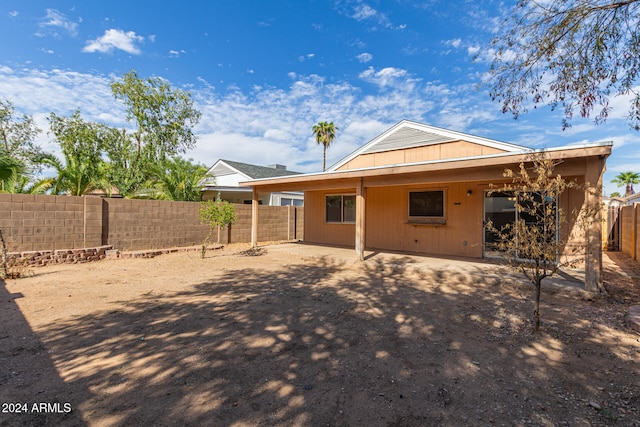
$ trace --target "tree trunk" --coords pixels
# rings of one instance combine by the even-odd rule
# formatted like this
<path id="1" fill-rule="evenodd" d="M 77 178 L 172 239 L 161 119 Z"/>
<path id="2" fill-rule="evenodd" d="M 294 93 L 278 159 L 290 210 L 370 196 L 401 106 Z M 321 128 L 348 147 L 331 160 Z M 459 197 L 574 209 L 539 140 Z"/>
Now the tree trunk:
<path id="1" fill-rule="evenodd" d="M 540 321 L 540 307 L 541 287 L 541 283 L 542 279 L 538 278 L 537 280 L 536 278 L 536 285 L 535 306 L 534 315 L 535 327 L 535 331 L 539 331 Z"/>
<path id="2" fill-rule="evenodd" d="M 1 228 L 0 230 L 1 257 L 2 269 L 3 277 L 8 279 L 7 257 L 7 250 L 5 241 L 2 232 Z"/>
<path id="3" fill-rule="evenodd" d="M 325 144 L 323 144 L 324 149 L 323 152 L 323 172 L 326 171 L 326 150 L 327 148 Z"/>

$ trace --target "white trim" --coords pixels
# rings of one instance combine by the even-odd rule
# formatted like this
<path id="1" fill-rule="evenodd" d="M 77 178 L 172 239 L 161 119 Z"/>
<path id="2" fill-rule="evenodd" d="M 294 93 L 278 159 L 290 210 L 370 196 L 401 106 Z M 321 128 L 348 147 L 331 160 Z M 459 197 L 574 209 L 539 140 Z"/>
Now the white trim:
<path id="1" fill-rule="evenodd" d="M 207 173 L 211 173 L 214 168 L 219 164 L 221 164 L 233 171 L 236 171 L 234 172 L 239 174 L 243 177 L 248 180 L 251 180 L 252 178 L 244 173 L 235 168 L 228 164 L 223 160 L 219 158 L 211 167 L 207 172 Z M 226 174 L 224 175 L 231 175 L 234 173 Z"/>

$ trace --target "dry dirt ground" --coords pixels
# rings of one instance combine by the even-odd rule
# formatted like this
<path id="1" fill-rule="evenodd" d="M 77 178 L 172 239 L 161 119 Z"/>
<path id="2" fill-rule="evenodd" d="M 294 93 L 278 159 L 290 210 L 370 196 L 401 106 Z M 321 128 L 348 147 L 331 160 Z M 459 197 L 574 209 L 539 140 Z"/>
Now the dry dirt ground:
<path id="1" fill-rule="evenodd" d="M 230 246 L 200 259 L 197 252 L 176 253 L 149 259 L 123 259 L 34 269 L 31 276 L 0 285 L 0 425 L 123 426 L 205 425 L 210 426 L 596 426 L 605 425 L 640 426 L 640 336 L 625 328 L 623 316 L 630 304 L 640 304 L 640 289 L 638 265 L 618 253 L 607 255 L 605 281 L 610 296 L 593 298 L 543 289 L 541 331 L 533 333 L 531 289 L 502 280 L 502 274 L 463 274 L 443 269 L 408 270 L 402 255 L 391 262 L 372 259 L 360 264 L 332 257 L 314 258 L 274 251 L 272 246 L 250 253 L 242 246 Z"/>

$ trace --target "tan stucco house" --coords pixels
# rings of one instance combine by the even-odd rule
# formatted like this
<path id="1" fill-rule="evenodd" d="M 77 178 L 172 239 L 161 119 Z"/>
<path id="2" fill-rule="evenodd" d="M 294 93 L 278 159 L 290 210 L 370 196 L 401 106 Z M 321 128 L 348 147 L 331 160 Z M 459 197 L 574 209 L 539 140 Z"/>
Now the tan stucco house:
<path id="1" fill-rule="evenodd" d="M 365 249 L 396 251 L 434 255 L 481 258 L 493 256 L 490 234 L 483 228 L 487 219 L 499 224 L 514 220 L 516 213 L 507 194 L 489 192 L 491 184 L 498 185 L 505 181 L 503 174 L 505 168 L 516 169 L 521 162 L 526 162 L 536 150 L 521 146 L 403 120 L 331 167 L 325 172 L 252 180 L 239 184 L 253 187 L 253 216 L 254 238 L 260 221 L 257 215 L 257 201 L 260 193 L 279 191 L 304 191 L 305 203 L 304 242 L 355 247 L 358 258 L 363 259 Z M 588 184 L 595 189 L 601 185 L 606 159 L 611 153 L 612 143 L 593 143 L 541 150 L 550 158 L 562 161 L 555 171 L 563 176 Z M 601 229 L 598 222 L 586 237 L 599 248 L 585 256 L 586 285 L 588 289 L 600 283 L 601 261 Z M 601 193 L 572 190 L 559 201 L 565 212 L 591 204 L 601 205 Z"/>

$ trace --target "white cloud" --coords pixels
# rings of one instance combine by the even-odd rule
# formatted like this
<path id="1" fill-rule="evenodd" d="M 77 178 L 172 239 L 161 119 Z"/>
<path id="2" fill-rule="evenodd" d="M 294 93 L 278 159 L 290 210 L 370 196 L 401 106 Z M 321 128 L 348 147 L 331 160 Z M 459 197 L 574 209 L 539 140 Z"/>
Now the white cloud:
<path id="1" fill-rule="evenodd" d="M 473 56 L 479 53 L 481 48 L 478 46 L 469 46 L 467 49 L 467 51 L 468 55 Z"/>
<path id="2" fill-rule="evenodd" d="M 336 139 L 327 153 L 327 164 L 333 164 L 401 120 L 407 119 L 528 146 L 546 146 L 561 145 L 583 139 L 565 132 L 560 135 L 550 134 L 549 129 L 559 127 L 559 122 L 553 123 L 553 117 L 543 124 L 532 115 L 530 120 L 515 121 L 499 112 L 499 106 L 492 103 L 486 94 L 475 92 L 473 83 L 449 85 L 436 81 L 422 82 L 403 69 L 390 67 L 377 70 L 371 67 L 361 74 L 361 78 L 373 84 L 360 86 L 344 81 L 335 81 L 318 74 L 304 75 L 289 72 L 290 83 L 288 87 L 256 86 L 244 91 L 230 85 L 221 91 L 201 77 L 188 87 L 203 118 L 194 130 L 199 138 L 196 148 L 186 153 L 186 157 L 211 166 L 219 157 L 262 165 L 275 163 L 286 164 L 290 170 L 305 172 L 320 171 L 322 166 L 322 150 L 315 142 L 311 129 L 318 121 L 333 121 L 339 129 Z M 98 121 L 112 126 L 130 128 L 123 106 L 111 95 L 110 84 L 114 76 L 90 74 L 58 69 L 43 70 L 0 66 L 0 93 L 14 103 L 19 112 L 31 114 L 43 131 L 36 140 L 48 151 L 56 153 L 57 148 L 46 135 L 48 124 L 46 118 L 50 112 L 66 116 L 79 108 L 85 120 Z M 599 127 L 589 129 L 575 124 L 588 141 L 614 140 L 616 156 L 631 161 L 630 151 L 640 145 L 640 137 L 620 131 L 603 133 Z M 616 167 L 610 158 L 611 171 Z"/>
<path id="3" fill-rule="evenodd" d="M 448 46 L 450 46 L 457 49 L 461 46 L 462 42 L 462 40 L 458 38 L 457 39 L 449 40 L 445 40 L 443 43 Z"/>
<path id="4" fill-rule="evenodd" d="M 304 55 L 300 55 L 298 58 L 299 62 L 303 62 L 306 60 L 311 59 L 315 57 L 315 54 L 313 53 L 309 53 L 311 54 Z"/>
<path id="5" fill-rule="evenodd" d="M 18 16 L 19 12 L 17 11 L 11 11 L 7 13 L 10 15 L 8 16 L 14 17 Z"/>
<path id="6" fill-rule="evenodd" d="M 169 56 L 175 58 L 181 56 L 181 55 L 186 53 L 187 52 L 183 49 L 179 50 L 170 50 L 169 52 Z"/>
<path id="7" fill-rule="evenodd" d="M 363 3 L 360 3 L 355 6 L 353 13 L 351 17 L 359 22 L 371 20 L 375 20 L 380 25 L 385 28 L 389 28 L 393 27 L 386 15 L 378 11 L 367 4 Z M 400 26 L 400 29 L 404 29 L 405 26 Z"/>
<path id="8" fill-rule="evenodd" d="M 373 58 L 373 55 L 367 52 L 364 52 L 358 55 L 357 56 L 357 60 L 358 58 L 359 62 L 364 63 L 370 62 Z"/>
<path id="9" fill-rule="evenodd" d="M 41 28 L 52 30 L 50 29 L 60 28 L 66 30 L 69 34 L 73 36 L 77 35 L 77 29 L 78 23 L 74 22 L 69 19 L 62 13 L 55 9 L 46 9 L 46 16 L 43 21 L 39 24 Z M 55 36 L 58 34 L 54 32 Z"/>
<path id="10" fill-rule="evenodd" d="M 110 29 L 105 31 L 104 35 L 94 40 L 87 41 L 85 47 L 81 50 L 84 52 L 92 53 L 96 52 L 109 53 L 116 49 L 124 51 L 128 53 L 137 55 L 141 53 L 140 49 L 135 45 L 144 41 L 144 37 L 136 35 L 136 33 L 132 31 L 127 32 L 117 29 Z"/>
<path id="11" fill-rule="evenodd" d="M 360 4 L 356 6 L 356 7 L 352 16 L 355 19 L 359 21 L 365 20 L 374 17 L 378 15 L 378 12 L 367 4 Z"/>
<path id="12" fill-rule="evenodd" d="M 369 67 L 368 69 L 360 73 L 359 76 L 362 80 L 376 85 L 382 88 L 388 87 L 401 88 L 408 90 L 413 88 L 418 79 L 412 78 L 406 70 L 393 67 L 389 67 L 383 68 L 377 71 L 372 67 Z"/>

